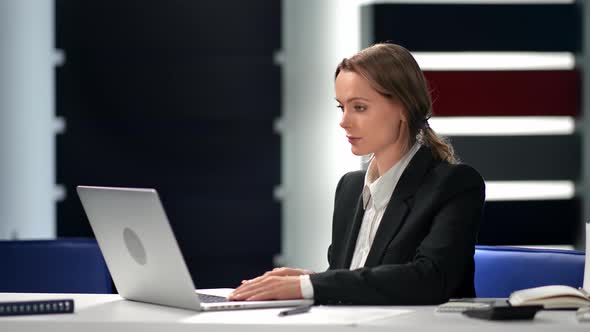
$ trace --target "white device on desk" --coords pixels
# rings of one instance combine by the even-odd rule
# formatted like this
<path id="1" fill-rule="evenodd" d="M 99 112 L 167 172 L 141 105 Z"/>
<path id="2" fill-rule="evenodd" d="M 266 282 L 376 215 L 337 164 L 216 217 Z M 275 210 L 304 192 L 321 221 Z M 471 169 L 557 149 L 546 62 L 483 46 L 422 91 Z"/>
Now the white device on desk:
<path id="1" fill-rule="evenodd" d="M 295 306 L 314 303 L 310 300 L 242 301 L 229 301 L 220 299 L 224 302 L 204 303 L 203 297 L 207 294 L 228 294 L 231 289 L 221 289 L 199 290 L 200 295 L 196 293 L 194 285 L 156 190 L 150 189 L 78 186 L 77 191 L 119 294 L 126 299 L 201 311 L 262 308 Z"/>

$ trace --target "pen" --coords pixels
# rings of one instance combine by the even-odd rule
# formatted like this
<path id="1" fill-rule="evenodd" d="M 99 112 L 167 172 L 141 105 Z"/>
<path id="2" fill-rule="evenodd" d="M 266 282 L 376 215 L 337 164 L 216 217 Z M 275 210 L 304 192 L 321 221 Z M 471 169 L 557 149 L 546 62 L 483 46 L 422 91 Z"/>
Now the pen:
<path id="1" fill-rule="evenodd" d="M 314 304 L 307 304 L 309 305 L 304 305 L 296 307 L 295 308 L 281 311 L 278 315 L 281 316 L 293 315 L 303 313 L 305 313 L 309 311 L 313 305 Z"/>

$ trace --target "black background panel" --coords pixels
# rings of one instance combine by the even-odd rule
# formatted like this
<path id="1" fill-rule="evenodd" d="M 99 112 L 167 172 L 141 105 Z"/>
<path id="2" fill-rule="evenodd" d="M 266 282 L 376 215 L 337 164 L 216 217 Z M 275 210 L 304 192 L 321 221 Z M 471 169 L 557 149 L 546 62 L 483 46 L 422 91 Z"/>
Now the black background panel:
<path id="1" fill-rule="evenodd" d="M 199 54 L 183 54 L 137 50 L 115 49 L 67 51 L 67 63 L 58 70 L 58 91 L 66 85 L 71 94 L 58 112 L 68 108 L 81 117 L 90 116 L 94 117 L 103 115 L 110 117 L 124 116 L 134 114 L 139 118 L 144 117 L 158 120 L 175 114 L 191 118 L 198 118 L 204 115 L 222 118 L 230 116 L 256 116 L 263 112 L 269 117 L 278 114 L 280 105 L 280 67 L 273 65 L 272 54 L 264 56 L 241 56 L 237 55 L 215 56 L 203 56 Z"/>
<path id="2" fill-rule="evenodd" d="M 368 38 L 362 42 L 366 46 L 376 42 L 389 41 L 400 44 L 413 51 L 566 51 L 575 52 L 581 50 L 581 10 L 578 4 L 437 4 L 375 4 L 362 7 L 363 27 L 368 30 L 362 33 Z"/>
<path id="3" fill-rule="evenodd" d="M 484 245 L 540 245 L 573 244 L 582 235 L 578 233 L 578 224 L 581 217 L 581 203 L 579 199 L 558 200 L 505 201 L 496 201 L 486 202 L 483 221 L 480 228 L 478 243 Z"/>
<path id="4" fill-rule="evenodd" d="M 460 160 L 476 168 L 486 180 L 502 181 L 513 180 L 521 181 L 526 180 L 570 180 L 574 181 L 580 179 L 581 151 L 581 140 L 578 134 L 573 135 L 533 136 L 455 136 L 449 138 Z"/>
<path id="5" fill-rule="evenodd" d="M 195 1 L 189 0 L 157 1 L 73 1 L 57 0 L 56 5 L 56 44 L 65 52 L 66 62 L 57 69 L 57 113 L 66 119 L 67 130 L 57 138 L 57 181 L 67 189 L 66 199 L 58 204 L 58 236 L 93 236 L 75 191 L 78 184 L 156 188 L 159 192 L 181 249 L 198 287 L 229 287 L 272 268 L 272 258 L 280 251 L 280 203 L 273 198 L 273 191 L 280 181 L 280 136 L 273 131 L 273 123 L 280 115 L 281 69 L 273 63 L 273 55 L 280 47 L 280 1 Z"/>
<path id="6" fill-rule="evenodd" d="M 281 12 L 279 0 L 253 0 L 249 1 L 231 0 L 221 2 L 210 0 L 195 1 L 191 0 L 128 0 L 124 1 L 112 0 L 99 1 L 95 0 L 84 1 L 56 0 L 56 24 L 58 32 L 56 42 L 58 48 L 69 47 L 67 49 L 88 48 L 153 50 L 160 53 L 180 49 L 193 50 L 192 55 L 230 54 L 245 55 L 267 55 L 280 48 L 281 28 Z"/>

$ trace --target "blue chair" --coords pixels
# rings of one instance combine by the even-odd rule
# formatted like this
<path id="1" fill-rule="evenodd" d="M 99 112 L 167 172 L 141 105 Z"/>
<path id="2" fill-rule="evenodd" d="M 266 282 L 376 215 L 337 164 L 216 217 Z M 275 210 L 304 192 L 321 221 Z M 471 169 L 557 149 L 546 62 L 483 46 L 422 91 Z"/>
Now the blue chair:
<path id="1" fill-rule="evenodd" d="M 583 285 L 585 253 L 580 251 L 548 249 L 536 249 L 509 247 L 483 246 L 476 246 L 475 255 L 475 285 L 477 297 L 487 297 L 496 298 L 508 297 L 512 292 L 517 290 L 548 285 L 567 285 L 577 288 Z"/>
<path id="2" fill-rule="evenodd" d="M 112 285 L 111 278 L 99 247 L 95 239 L 67 238 L 69 239 L 21 241 L 0 241 L 0 292 L 72 293 L 112 293 Z"/>

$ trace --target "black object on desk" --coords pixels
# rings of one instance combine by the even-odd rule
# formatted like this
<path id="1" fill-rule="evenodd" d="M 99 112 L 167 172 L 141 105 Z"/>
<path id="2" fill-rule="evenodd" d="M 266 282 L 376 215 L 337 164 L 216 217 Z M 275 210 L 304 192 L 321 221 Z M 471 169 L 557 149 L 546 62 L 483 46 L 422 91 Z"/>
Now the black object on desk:
<path id="1" fill-rule="evenodd" d="M 74 299 L 60 299 L 58 300 L 48 300 L 28 301 L 6 302 L 0 302 L 0 316 L 26 315 L 47 314 L 74 313 Z"/>
<path id="2" fill-rule="evenodd" d="M 493 306 L 486 308 L 465 310 L 461 313 L 469 317 L 490 320 L 532 320 L 538 311 L 543 309 L 543 306 L 539 305 L 521 306 Z"/>
<path id="3" fill-rule="evenodd" d="M 307 304 L 309 305 L 304 305 L 296 307 L 292 309 L 282 310 L 284 311 L 279 312 L 278 316 L 285 316 L 299 314 L 309 312 L 309 311 L 313 305 L 314 304 Z"/>

